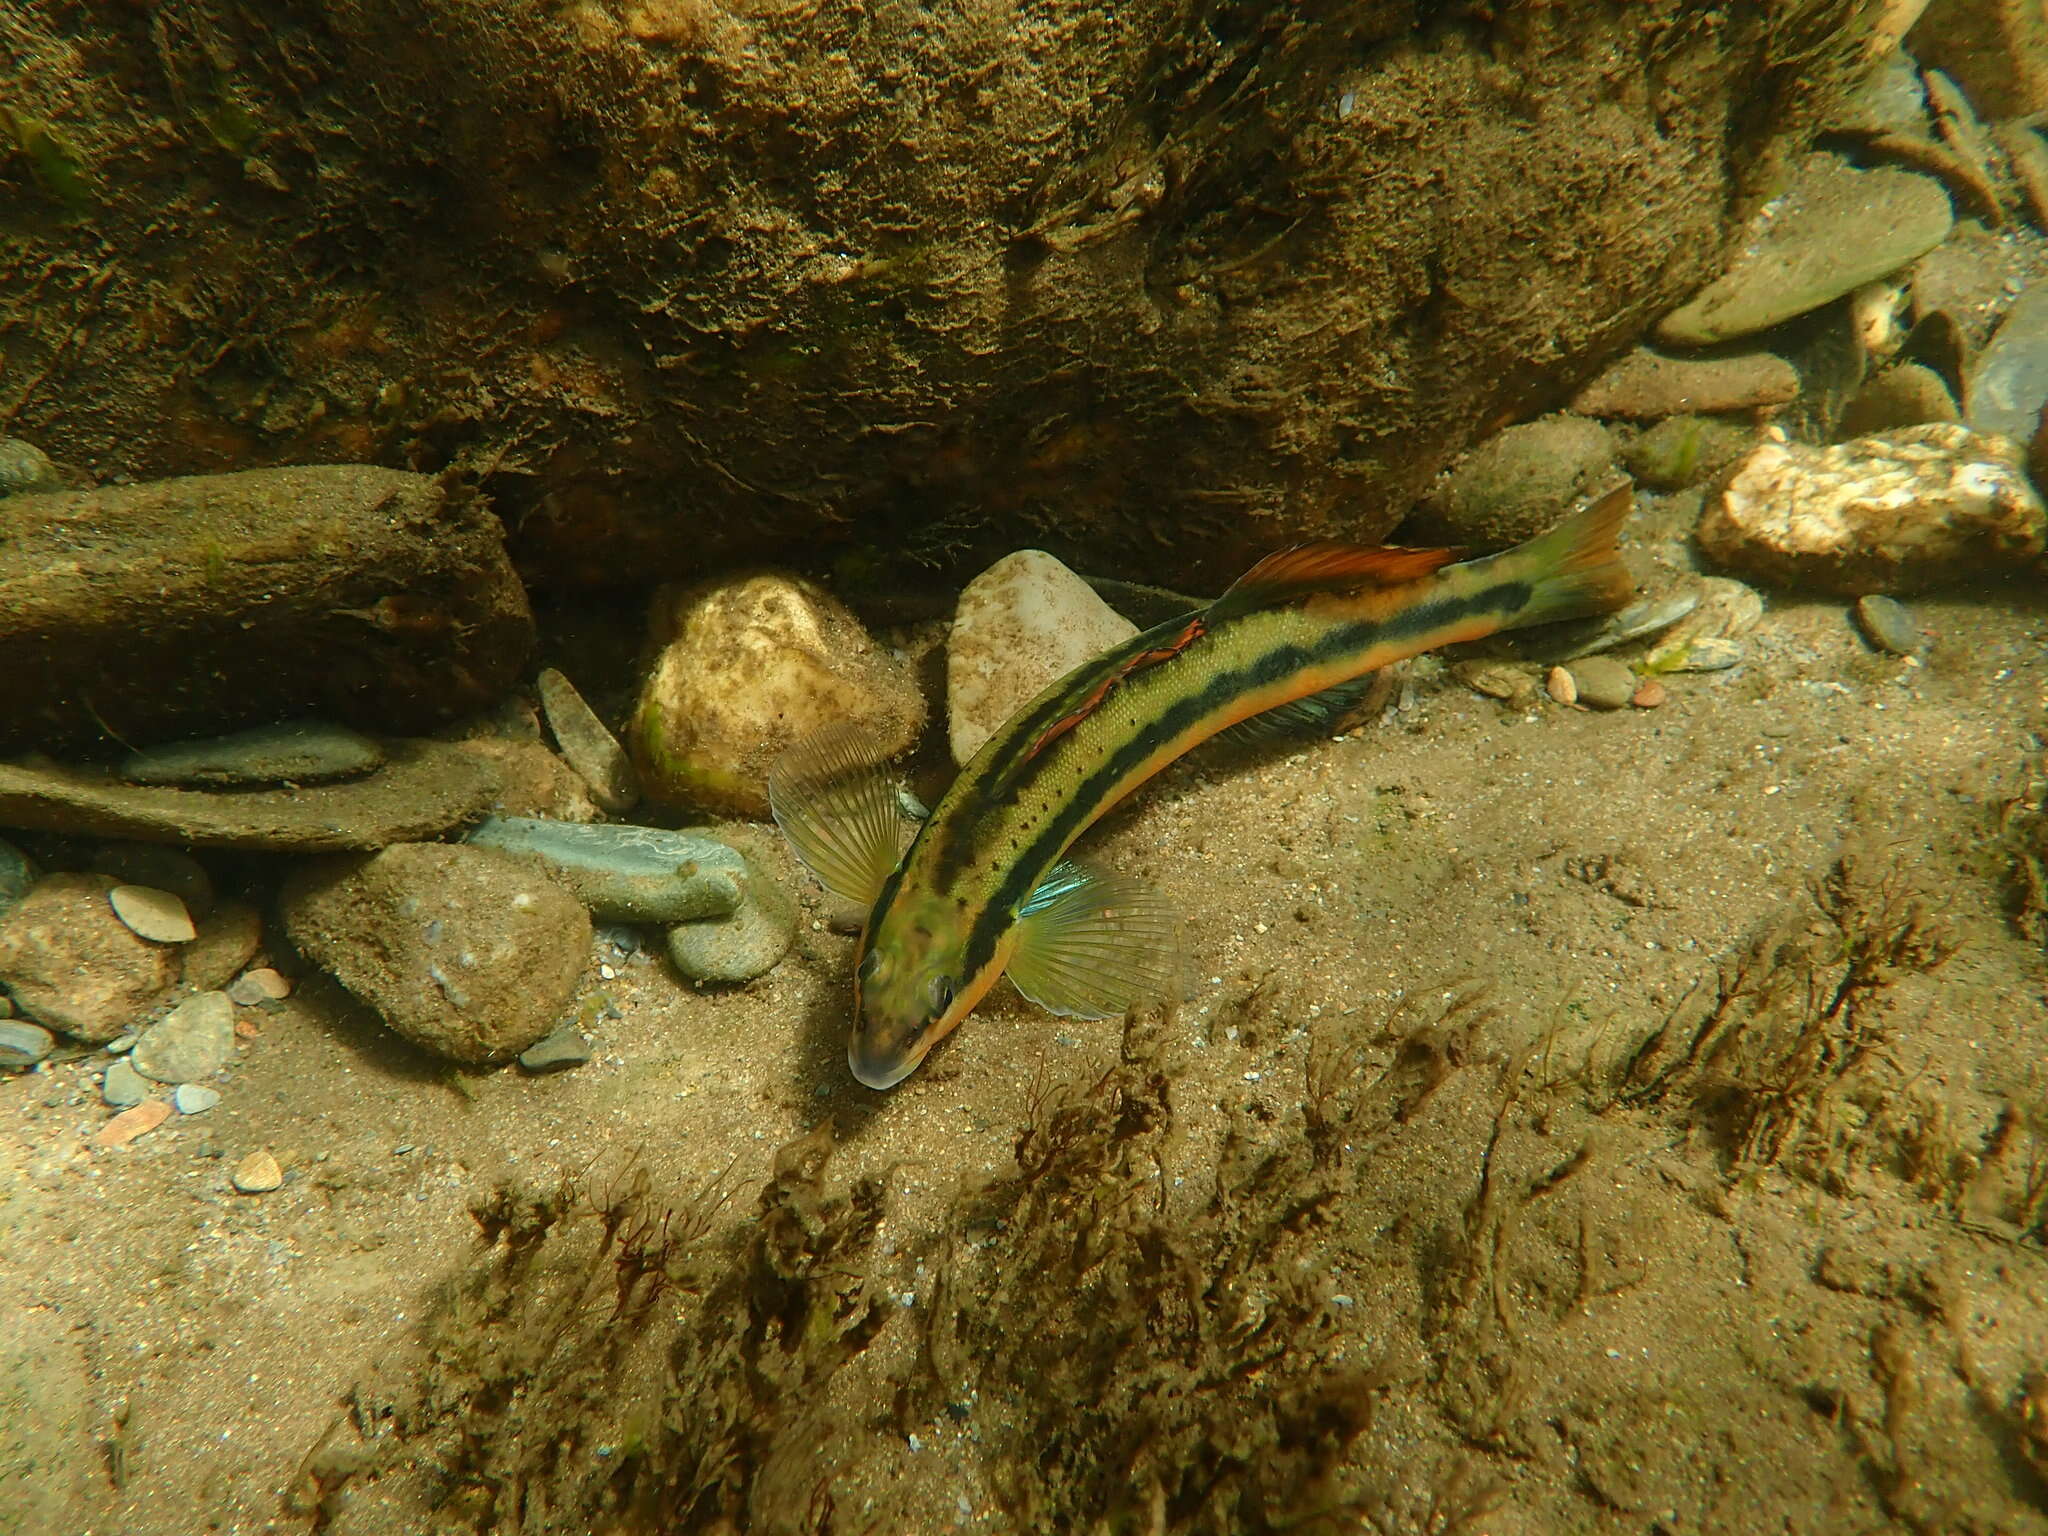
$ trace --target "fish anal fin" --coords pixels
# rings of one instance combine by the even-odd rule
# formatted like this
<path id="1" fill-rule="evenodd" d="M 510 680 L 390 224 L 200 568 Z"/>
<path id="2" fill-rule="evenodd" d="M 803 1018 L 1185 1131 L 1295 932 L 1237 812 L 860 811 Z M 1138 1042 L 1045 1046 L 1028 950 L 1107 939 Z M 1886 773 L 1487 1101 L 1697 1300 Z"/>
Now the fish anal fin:
<path id="1" fill-rule="evenodd" d="M 1089 1019 L 1117 1016 L 1141 1001 L 1174 999 L 1183 992 L 1185 967 L 1180 918 L 1160 893 L 1142 882 L 1066 860 L 1053 868 L 1021 909 L 1007 974 L 1023 996 L 1058 1016 Z"/>
<path id="2" fill-rule="evenodd" d="M 1458 559 L 1461 551 L 1455 549 L 1360 545 L 1338 541 L 1316 541 L 1277 551 L 1251 568 L 1219 599 L 1212 612 L 1228 612 L 1286 600 L 1290 597 L 1318 591 L 1397 586 L 1422 579 Z"/>
<path id="3" fill-rule="evenodd" d="M 874 761 L 866 734 L 848 722 L 837 722 L 814 733 L 783 752 L 770 770 L 768 786 L 772 815 L 794 852 L 835 898 L 870 908 L 901 857 L 910 827 L 886 764 Z"/>
<path id="4" fill-rule="evenodd" d="M 1322 691 L 1280 705 L 1240 721 L 1224 729 L 1213 739 L 1218 742 L 1242 745 L 1328 733 L 1340 727 L 1371 703 L 1376 692 L 1390 691 L 1390 678 L 1375 670 Z"/>

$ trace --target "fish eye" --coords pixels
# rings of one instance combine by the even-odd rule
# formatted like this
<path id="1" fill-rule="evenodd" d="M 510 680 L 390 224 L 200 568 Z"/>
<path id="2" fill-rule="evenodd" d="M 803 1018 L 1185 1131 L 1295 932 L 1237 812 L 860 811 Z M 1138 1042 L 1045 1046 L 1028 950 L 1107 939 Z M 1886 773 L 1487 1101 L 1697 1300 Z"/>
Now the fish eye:
<path id="1" fill-rule="evenodd" d="M 950 1006 L 955 996 L 955 987 L 952 980 L 944 975 L 932 978 L 928 986 L 928 995 L 931 1006 L 930 1011 L 934 1018 L 943 1015 Z"/>

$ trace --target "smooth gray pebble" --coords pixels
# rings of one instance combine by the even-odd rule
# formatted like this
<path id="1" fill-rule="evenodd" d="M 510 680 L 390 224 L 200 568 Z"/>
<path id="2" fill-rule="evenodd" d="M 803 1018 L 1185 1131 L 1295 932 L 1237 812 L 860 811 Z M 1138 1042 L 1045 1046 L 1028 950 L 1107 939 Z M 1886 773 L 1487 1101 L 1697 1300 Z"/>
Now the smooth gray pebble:
<path id="1" fill-rule="evenodd" d="M 1876 649 L 1895 655 L 1906 656 L 1915 654 L 1925 646 L 1927 639 L 1910 612 L 1903 604 L 1887 596 L 1872 594 L 1860 598 L 1855 606 L 1855 616 L 1862 633 Z"/>

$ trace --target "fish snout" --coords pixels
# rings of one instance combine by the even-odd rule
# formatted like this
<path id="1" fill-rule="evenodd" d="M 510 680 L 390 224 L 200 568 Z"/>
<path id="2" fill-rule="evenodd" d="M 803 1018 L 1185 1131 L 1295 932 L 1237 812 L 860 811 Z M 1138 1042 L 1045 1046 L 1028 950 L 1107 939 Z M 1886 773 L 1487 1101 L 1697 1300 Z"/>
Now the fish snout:
<path id="1" fill-rule="evenodd" d="M 921 1059 L 920 1055 L 910 1054 L 870 1037 L 865 1031 L 856 1031 L 849 1042 L 847 1056 L 852 1075 L 866 1087 L 879 1091 L 893 1087 L 913 1072 Z"/>

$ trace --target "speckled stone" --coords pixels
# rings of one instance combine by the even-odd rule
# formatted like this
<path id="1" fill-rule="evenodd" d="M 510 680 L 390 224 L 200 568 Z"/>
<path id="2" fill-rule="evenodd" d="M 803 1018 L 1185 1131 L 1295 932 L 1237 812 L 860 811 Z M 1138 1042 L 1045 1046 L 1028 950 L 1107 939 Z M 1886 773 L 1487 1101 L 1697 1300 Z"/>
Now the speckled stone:
<path id="1" fill-rule="evenodd" d="M 222 992 L 204 992 L 185 999 L 143 1034 L 130 1056 L 136 1071 L 160 1083 L 177 1084 L 210 1076 L 224 1066 L 233 1053 L 233 1006 Z"/>
<path id="2" fill-rule="evenodd" d="M 618 922 L 669 922 L 724 916 L 734 911 L 745 893 L 746 870 L 744 858 L 728 845 L 697 833 L 621 824 L 584 824 L 495 815 L 479 823 L 465 840 L 537 864 L 576 896 L 600 920 Z"/>

